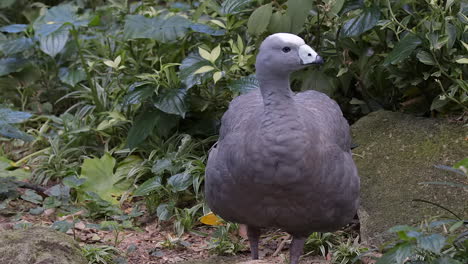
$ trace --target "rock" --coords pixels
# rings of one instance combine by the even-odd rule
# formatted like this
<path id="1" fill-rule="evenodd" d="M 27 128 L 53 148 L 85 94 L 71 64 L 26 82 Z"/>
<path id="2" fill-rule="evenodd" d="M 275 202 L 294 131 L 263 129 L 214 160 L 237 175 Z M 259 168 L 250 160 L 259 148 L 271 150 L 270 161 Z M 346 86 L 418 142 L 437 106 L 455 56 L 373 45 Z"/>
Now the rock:
<path id="1" fill-rule="evenodd" d="M 448 186 L 420 184 L 424 182 L 437 181 L 449 181 L 461 183 L 466 179 L 458 175 L 435 168 L 434 165 L 444 165 L 451 166 L 462 159 L 468 156 L 468 129 L 459 124 L 450 123 L 444 119 L 423 118 L 397 113 L 385 111 L 377 111 L 357 121 L 352 127 L 353 142 L 358 145 L 353 151 L 361 179 L 361 208 L 359 214 L 361 222 L 361 236 L 364 241 L 370 244 L 379 244 L 388 240 L 390 234 L 386 232 L 391 226 L 418 224 L 422 221 L 435 216 L 448 216 L 454 218 L 448 212 L 430 204 L 414 201 L 414 199 L 421 199 L 437 203 L 448 208 L 466 219 L 468 215 L 467 190 Z"/>
<path id="2" fill-rule="evenodd" d="M 5 264 L 86 264 L 87 261 L 82 254 L 78 244 L 70 237 L 62 233 L 53 230 L 49 228 L 39 227 L 33 227 L 28 229 L 0 231 L 0 263 Z"/>

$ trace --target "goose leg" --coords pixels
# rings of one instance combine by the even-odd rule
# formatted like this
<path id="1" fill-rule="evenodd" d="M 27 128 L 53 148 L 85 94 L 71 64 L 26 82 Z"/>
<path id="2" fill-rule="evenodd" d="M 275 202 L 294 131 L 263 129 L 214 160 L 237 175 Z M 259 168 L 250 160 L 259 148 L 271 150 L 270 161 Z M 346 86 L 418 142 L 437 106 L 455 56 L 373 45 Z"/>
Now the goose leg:
<path id="1" fill-rule="evenodd" d="M 247 233 L 249 241 L 251 252 L 252 259 L 255 260 L 259 258 L 258 249 L 259 240 L 260 234 L 260 228 L 255 227 L 251 226 L 247 226 Z"/>
<path id="2" fill-rule="evenodd" d="M 299 264 L 299 259 L 303 252 L 303 249 L 306 239 L 305 237 L 293 237 L 292 243 L 290 249 L 290 264 Z"/>

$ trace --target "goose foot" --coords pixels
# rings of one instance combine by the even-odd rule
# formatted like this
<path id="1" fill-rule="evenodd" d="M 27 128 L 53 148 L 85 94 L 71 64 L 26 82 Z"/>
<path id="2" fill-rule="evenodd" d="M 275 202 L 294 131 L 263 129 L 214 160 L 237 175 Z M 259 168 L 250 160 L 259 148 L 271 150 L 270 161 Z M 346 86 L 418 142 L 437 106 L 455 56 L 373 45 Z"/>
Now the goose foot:
<path id="1" fill-rule="evenodd" d="M 258 251 L 259 251 L 258 245 L 259 243 L 260 232 L 260 228 L 255 227 L 251 226 L 247 226 L 247 233 L 249 241 L 251 251 L 251 255 L 253 260 L 257 260 L 259 257 Z"/>

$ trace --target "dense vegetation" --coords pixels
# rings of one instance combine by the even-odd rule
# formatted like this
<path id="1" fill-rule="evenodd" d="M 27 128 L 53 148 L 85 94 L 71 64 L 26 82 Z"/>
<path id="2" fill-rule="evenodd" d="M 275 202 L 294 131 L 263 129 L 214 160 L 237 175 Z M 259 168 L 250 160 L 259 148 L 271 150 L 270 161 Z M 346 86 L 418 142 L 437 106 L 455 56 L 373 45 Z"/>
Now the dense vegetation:
<path id="1" fill-rule="evenodd" d="M 65 214 L 77 211 L 77 205 L 88 207 L 88 217 L 120 216 L 120 224 L 133 217 L 122 214 L 118 206 L 132 197 L 143 197 L 150 212 L 156 213 L 160 221 L 173 219 L 176 232 L 180 234 L 196 225 L 197 217 L 209 211 L 203 203 L 203 176 L 207 152 L 215 140 L 220 118 L 232 98 L 258 86 L 254 74 L 255 55 L 259 44 L 264 37 L 273 32 L 292 32 L 300 35 L 325 58 L 324 67 L 305 70 L 293 75 L 293 90 L 315 89 L 326 93 L 339 102 L 350 121 L 377 109 L 404 110 L 420 115 L 438 115 L 459 113 L 468 109 L 468 67 L 468 5 L 467 1 L 323 0 L 291 0 L 265 1 L 261 0 L 191 1 L 93 1 L 89 0 L 49 1 L 6 0 L 0 3 L 0 159 L 3 176 L 25 177 L 31 168 L 33 181 L 40 184 L 57 183 L 54 194 L 42 201 L 33 191 L 25 198 L 39 203 L 38 211 L 50 208 L 60 208 Z M 14 190 L 20 182 L 5 182 L 0 188 L 0 199 L 12 199 L 18 195 Z M 235 244 L 229 243 L 227 248 L 234 251 Z"/>

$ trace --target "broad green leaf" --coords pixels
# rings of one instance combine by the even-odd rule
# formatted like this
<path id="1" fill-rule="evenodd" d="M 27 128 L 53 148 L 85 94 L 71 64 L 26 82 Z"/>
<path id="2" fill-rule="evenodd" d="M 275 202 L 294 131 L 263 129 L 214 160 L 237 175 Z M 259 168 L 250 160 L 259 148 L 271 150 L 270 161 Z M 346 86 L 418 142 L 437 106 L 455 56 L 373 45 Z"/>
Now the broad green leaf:
<path id="1" fill-rule="evenodd" d="M 175 175 L 174 175 L 169 178 L 167 184 L 173 188 L 171 189 L 175 192 L 179 192 L 187 189 L 192 183 L 192 178 L 190 174 L 186 173 L 180 173 Z"/>
<path id="2" fill-rule="evenodd" d="M 160 118 L 159 111 L 155 109 L 148 109 L 143 111 L 140 115 L 136 117 L 132 127 L 129 131 L 127 138 L 127 144 L 130 149 L 133 149 L 146 139 L 152 132 L 155 126 L 158 122 Z"/>
<path id="3" fill-rule="evenodd" d="M 181 16 L 176 15 L 168 17 L 162 16 L 148 18 L 141 15 L 128 15 L 125 20 L 124 33 L 124 37 L 127 39 L 137 39 L 141 38 L 154 39 L 164 43 L 173 42 L 185 36 L 192 24 L 191 21 Z"/>
<path id="4" fill-rule="evenodd" d="M 142 184 L 133 192 L 133 196 L 143 196 L 147 195 L 152 192 L 157 190 L 162 187 L 161 180 L 161 178 L 159 177 L 154 177 L 147 180 Z"/>
<path id="5" fill-rule="evenodd" d="M 4 0 L 0 1 L 0 8 L 7 8 L 14 4 L 16 0 Z"/>
<path id="6" fill-rule="evenodd" d="M 28 61 L 24 59 L 20 58 L 1 58 L 0 61 L 0 76 L 3 76 L 14 72 L 18 72 L 22 70 L 25 65 L 28 64 Z"/>
<path id="7" fill-rule="evenodd" d="M 445 30 L 447 34 L 448 38 L 447 47 L 448 49 L 452 49 L 457 39 L 457 27 L 447 21 L 445 26 Z M 467 49 L 468 51 L 468 48 Z"/>
<path id="8" fill-rule="evenodd" d="M 258 36 L 259 35 L 266 31 L 268 25 L 272 14 L 272 4 L 267 4 L 258 8 L 253 12 L 249 18 L 247 25 L 247 31 L 249 34 Z"/>
<path id="9" fill-rule="evenodd" d="M 231 82 L 229 86 L 228 87 L 232 92 L 242 94 L 246 93 L 254 89 L 260 88 L 259 87 L 259 83 L 255 76 L 254 75 L 250 75 L 250 76 L 243 77 L 235 81 Z"/>
<path id="10" fill-rule="evenodd" d="M 235 14 L 239 13 L 245 10 L 249 3 L 253 1 L 251 0 L 225 0 L 221 5 L 220 11 L 222 15 Z"/>
<path id="11" fill-rule="evenodd" d="M 301 87 L 301 91 L 311 90 L 315 90 L 326 94 L 330 96 L 334 93 L 335 89 L 333 85 L 333 83 L 332 78 L 327 75 L 321 71 L 311 68 L 310 69 L 306 71 L 303 77 L 303 79 Z"/>
<path id="12" fill-rule="evenodd" d="M 108 153 L 106 153 L 100 158 L 89 158 L 84 160 L 82 165 L 80 178 L 86 179 L 85 183 L 79 187 L 80 190 L 86 192 L 93 192 L 95 193 L 104 200 L 114 204 L 118 203 L 118 197 L 128 190 L 128 184 L 132 183 L 131 181 L 127 184 L 121 181 L 120 175 L 114 174 L 114 168 L 116 164 L 116 160 Z"/>
<path id="13" fill-rule="evenodd" d="M 170 159 L 164 158 L 166 159 L 161 159 L 156 162 L 153 166 L 151 171 L 155 174 L 160 174 L 164 172 L 165 171 L 170 171 L 172 168 L 172 160 Z"/>
<path id="14" fill-rule="evenodd" d="M 59 69 L 59 78 L 62 82 L 71 85 L 69 86 L 74 86 L 80 82 L 86 79 L 86 74 L 83 69 L 80 68 L 76 69 L 72 69 L 65 67 L 63 67 Z"/>
<path id="15" fill-rule="evenodd" d="M 418 247 L 430 251 L 434 253 L 439 254 L 441 250 L 445 245 L 445 240 L 447 239 L 443 236 L 439 234 L 429 234 L 431 235 L 426 235 L 418 237 L 417 239 Z"/>
<path id="16" fill-rule="evenodd" d="M 338 14 L 342 9 L 344 5 L 345 2 L 349 2 L 351 1 L 339 0 L 335 0 L 335 1 L 330 11 L 334 14 Z"/>
<path id="17" fill-rule="evenodd" d="M 291 19 L 287 13 L 276 12 L 272 14 L 268 27 L 268 31 L 272 33 L 287 32 L 289 32 L 291 27 Z"/>
<path id="18" fill-rule="evenodd" d="M 167 89 L 167 88 L 159 92 L 157 98 L 153 101 L 154 106 L 165 113 L 178 115 L 184 118 L 187 111 L 187 107 L 185 101 L 186 94 L 187 90 L 183 88 L 177 89 Z"/>
<path id="19" fill-rule="evenodd" d="M 40 47 L 41 50 L 52 57 L 55 57 L 65 46 L 68 40 L 69 34 L 69 30 L 65 27 L 62 28 L 48 35 L 39 37 Z"/>
<path id="20" fill-rule="evenodd" d="M 56 230 L 60 232 L 66 233 L 69 230 L 73 228 L 74 228 L 75 223 L 72 221 L 68 221 L 64 220 L 62 221 L 55 221 L 52 225 L 51 227 Z"/>
<path id="21" fill-rule="evenodd" d="M 207 66 L 203 66 L 194 72 L 193 74 L 200 74 L 209 72 L 214 70 L 216 69 L 212 66 L 208 65 Z"/>
<path id="22" fill-rule="evenodd" d="M 129 91 L 123 100 L 123 105 L 126 106 L 140 103 L 146 99 L 150 99 L 154 92 L 155 88 L 147 83 L 148 82 L 136 82 L 129 87 Z"/>
<path id="23" fill-rule="evenodd" d="M 363 9 L 362 13 L 356 17 L 352 18 L 346 22 L 343 26 L 341 33 L 341 37 L 354 37 L 358 36 L 367 31 L 373 28 L 378 22 L 380 18 L 380 10 L 376 7 L 372 7 Z"/>
<path id="24" fill-rule="evenodd" d="M 442 99 L 438 96 L 436 96 L 433 100 L 431 104 L 430 110 L 432 111 L 434 110 L 438 110 L 444 107 L 450 101 L 447 99 Z"/>
<path id="25" fill-rule="evenodd" d="M 11 125 L 6 123 L 0 123 L 0 135 L 10 138 L 14 138 L 29 142 L 30 141 L 34 140 L 34 137 L 31 136 Z"/>
<path id="26" fill-rule="evenodd" d="M 26 201 L 36 204 L 40 204 L 43 200 L 43 197 L 39 195 L 33 190 L 28 189 L 22 196 L 21 194 L 21 198 Z"/>
<path id="27" fill-rule="evenodd" d="M 10 55 L 22 52 L 29 49 L 34 46 L 33 45 L 33 41 L 29 38 L 22 37 L 16 39 L 0 41 L 0 52 L 1 52 L 5 55 Z"/>
<path id="28" fill-rule="evenodd" d="M 85 19 L 80 18 L 77 14 L 76 15 L 78 7 L 68 4 L 63 4 L 51 8 L 47 10 L 45 14 L 36 20 L 33 25 L 35 32 L 35 37 L 45 37 L 55 32 L 63 27 L 68 27 L 69 23 L 75 27 L 79 27 L 86 26 L 89 22 Z"/>
<path id="29" fill-rule="evenodd" d="M 86 179 L 76 177 L 74 174 L 73 176 L 69 176 L 63 179 L 63 184 L 71 188 L 75 188 L 76 190 L 79 186 L 83 185 L 86 180 Z"/>
<path id="30" fill-rule="evenodd" d="M 203 24 L 192 24 L 191 26 L 190 24 L 190 29 L 194 31 L 195 32 L 207 34 L 213 36 L 222 36 L 226 34 L 226 30 L 222 29 L 216 29 L 207 25 Z"/>
<path id="31" fill-rule="evenodd" d="M 174 206 L 166 203 L 161 203 L 157 208 L 156 213 L 158 217 L 159 221 L 164 221 L 168 220 L 172 217 L 174 208 Z"/>
<path id="32" fill-rule="evenodd" d="M 420 62 L 427 65 L 436 65 L 436 63 L 433 59 L 432 55 L 428 52 L 424 51 L 421 51 L 416 54 L 418 55 L 416 55 Z"/>
<path id="33" fill-rule="evenodd" d="M 365 7 L 364 2 L 364 0 L 346 0 L 339 14 L 340 16 L 344 15 L 352 10 L 361 9 Z"/>
<path id="34" fill-rule="evenodd" d="M 0 108 L 0 123 L 8 123 L 12 124 L 21 123 L 29 119 L 32 115 L 33 114 L 27 113 L 29 112 L 15 111 L 8 108 Z"/>
<path id="35" fill-rule="evenodd" d="M 11 24 L 6 26 L 0 27 L 0 31 L 2 32 L 11 33 L 17 33 L 25 31 L 27 29 L 28 25 L 24 24 Z"/>
<path id="36" fill-rule="evenodd" d="M 199 54 L 202 58 L 206 60 L 211 61 L 211 57 L 210 52 L 209 52 L 204 49 L 200 47 L 198 49 Z"/>
<path id="37" fill-rule="evenodd" d="M 204 60 L 198 53 L 191 53 L 183 60 L 181 65 L 179 74 L 180 78 L 185 85 L 188 89 L 194 86 L 194 85 L 201 84 L 202 81 L 208 79 L 207 74 L 194 74 L 197 70 L 204 66 L 208 66 L 211 65 L 209 61 Z"/>
<path id="38" fill-rule="evenodd" d="M 303 26 L 309 14 L 309 11 L 312 9 L 313 5 L 313 1 L 307 0 L 288 0 L 287 3 L 288 8 L 287 10 L 288 18 L 289 16 L 291 22 L 291 26 L 289 32 L 296 34 L 300 33 L 303 29 Z"/>
<path id="39" fill-rule="evenodd" d="M 422 43 L 421 39 L 417 36 L 413 34 L 409 33 L 411 34 L 408 34 L 398 42 L 390 53 L 388 54 L 383 63 L 384 66 L 391 64 L 395 64 L 405 59 L 410 56 L 413 51 Z"/>

